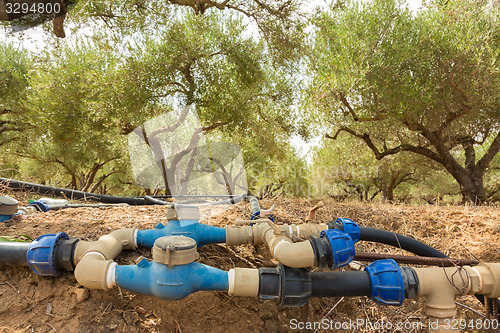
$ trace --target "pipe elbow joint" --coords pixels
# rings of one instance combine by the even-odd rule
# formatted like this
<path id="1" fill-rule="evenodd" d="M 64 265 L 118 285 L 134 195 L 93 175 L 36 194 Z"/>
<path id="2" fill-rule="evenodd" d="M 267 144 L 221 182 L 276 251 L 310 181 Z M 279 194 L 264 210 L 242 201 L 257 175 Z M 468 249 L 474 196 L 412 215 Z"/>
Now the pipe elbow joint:
<path id="1" fill-rule="evenodd" d="M 97 252 L 103 255 L 107 259 L 113 259 L 124 249 L 130 249 L 132 250 L 137 249 L 137 244 L 135 240 L 136 229 L 131 228 L 122 229 L 116 230 L 107 235 L 102 236 L 97 241 L 91 242 L 81 241 L 76 245 L 74 259 L 76 265 L 88 252 Z"/>
<path id="2" fill-rule="evenodd" d="M 83 286 L 90 289 L 101 289 L 107 291 L 113 286 L 108 282 L 108 272 L 111 266 L 117 265 L 111 260 L 107 260 L 100 252 L 90 252 L 85 254 L 76 267 L 74 272 L 76 280 Z"/>
<path id="3" fill-rule="evenodd" d="M 311 243 L 306 241 L 294 243 L 287 237 L 284 235 L 275 235 L 272 229 L 269 229 L 264 236 L 269 247 L 271 253 L 275 259 L 284 265 L 289 267 L 296 268 L 315 267 L 315 253 Z"/>
<path id="4" fill-rule="evenodd" d="M 315 258 L 314 251 L 310 243 L 311 242 L 303 241 L 305 242 L 294 243 L 284 242 L 278 243 L 274 250 L 275 259 L 284 265 L 289 267 L 296 268 L 315 267 Z"/>

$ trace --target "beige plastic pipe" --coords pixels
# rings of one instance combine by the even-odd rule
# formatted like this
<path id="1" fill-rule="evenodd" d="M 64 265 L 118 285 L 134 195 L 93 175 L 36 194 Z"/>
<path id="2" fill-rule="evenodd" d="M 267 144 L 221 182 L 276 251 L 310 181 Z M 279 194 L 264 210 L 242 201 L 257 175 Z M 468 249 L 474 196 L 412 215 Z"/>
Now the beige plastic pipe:
<path id="1" fill-rule="evenodd" d="M 76 245 L 74 258 L 75 266 L 75 278 L 81 285 L 90 289 L 102 289 L 107 290 L 111 288 L 113 284 L 114 268 L 117 264 L 112 261 L 122 250 L 134 250 L 138 248 L 135 239 L 136 229 L 132 228 L 121 229 L 116 230 L 107 235 L 103 236 L 96 241 L 92 242 L 81 241 Z"/>
<path id="2" fill-rule="evenodd" d="M 272 228 L 265 233 L 264 238 L 270 250 L 272 256 L 281 263 L 286 266 L 295 268 L 314 267 L 316 262 L 316 257 L 310 241 L 305 241 L 294 243 L 284 234 L 277 234 Z"/>
<path id="3" fill-rule="evenodd" d="M 258 297 L 259 293 L 259 273 L 258 269 L 242 268 L 236 268 L 234 269 L 230 269 L 228 273 L 228 294 L 232 296 L 251 297 Z"/>
<path id="4" fill-rule="evenodd" d="M 135 228 L 126 228 L 122 229 L 116 230 L 107 235 L 102 236 L 96 241 L 91 242 L 81 241 L 76 245 L 74 259 L 76 266 L 86 253 L 91 251 L 100 253 L 107 259 L 113 259 L 123 250 L 133 250 L 137 249 L 137 246 L 135 238 L 136 230 Z"/>
<path id="5" fill-rule="evenodd" d="M 111 259 L 107 260 L 100 252 L 88 252 L 83 257 L 75 268 L 75 272 L 74 272 L 76 280 L 83 286 L 90 289 L 102 289 L 107 291 L 112 288 L 113 284 L 108 281 L 108 272 L 110 268 L 116 266 L 116 263 Z"/>
<path id="6" fill-rule="evenodd" d="M 252 226 L 226 226 L 226 244 L 229 245 L 252 244 L 257 245 L 265 243 L 264 234 L 273 227 L 266 223 L 261 222 L 255 224 Z M 298 225 L 292 224 L 285 224 L 280 226 L 290 239 L 295 240 L 307 240 L 311 235 L 320 236 L 321 231 L 329 229 L 326 224 L 306 223 Z"/>
<path id="7" fill-rule="evenodd" d="M 327 230 L 328 226 L 324 224 L 307 223 L 298 225 L 295 224 L 278 226 L 260 221 L 252 226 L 242 226 L 238 227 L 230 226 L 226 226 L 226 244 L 230 245 L 249 244 L 253 244 L 257 245 L 263 243 L 267 244 L 273 257 L 284 265 L 295 268 L 314 267 L 316 263 L 316 258 L 314 251 L 310 242 L 304 241 L 294 243 L 292 239 L 306 240 L 312 235 L 319 236 L 322 230 Z"/>
<path id="8" fill-rule="evenodd" d="M 435 333 L 456 332 L 453 328 L 451 324 L 456 311 L 455 298 L 458 295 L 482 294 L 490 298 L 496 298 L 500 297 L 500 263 L 482 263 L 474 267 L 467 266 L 459 267 L 437 268 L 414 268 L 418 278 L 419 284 L 417 296 L 423 297 L 425 301 L 425 310 L 431 321 L 429 327 L 430 331 Z"/>

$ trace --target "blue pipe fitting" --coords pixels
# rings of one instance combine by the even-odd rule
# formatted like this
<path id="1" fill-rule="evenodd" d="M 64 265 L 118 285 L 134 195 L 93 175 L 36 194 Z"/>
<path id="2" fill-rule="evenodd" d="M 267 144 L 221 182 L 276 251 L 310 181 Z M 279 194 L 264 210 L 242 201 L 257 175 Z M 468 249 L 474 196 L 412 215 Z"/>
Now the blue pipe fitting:
<path id="1" fill-rule="evenodd" d="M 355 250 L 354 243 L 349 234 L 337 229 L 331 229 L 322 231 L 320 237 L 327 239 L 330 245 L 332 253 L 331 254 L 331 268 L 336 269 L 346 265 L 354 259 L 355 254 Z"/>
<path id="2" fill-rule="evenodd" d="M 177 300 L 182 299 L 197 291 L 206 290 L 211 290 L 228 291 L 228 272 L 221 270 L 195 262 L 183 265 L 174 266 L 170 269 L 167 265 L 143 259 L 136 265 L 131 265 L 117 266 L 115 273 L 115 282 L 118 286 L 137 293 L 156 297 L 166 300 Z"/>
<path id="3" fill-rule="evenodd" d="M 165 225 L 158 223 L 154 229 L 146 230 L 139 230 L 137 233 L 137 245 L 149 248 L 153 247 L 154 243 L 158 238 L 166 236 L 185 236 L 194 239 L 199 247 L 212 243 L 226 243 L 226 233 L 225 228 L 223 228 L 201 224 L 196 220 L 171 220 Z"/>
<path id="4" fill-rule="evenodd" d="M 371 294 L 370 298 L 376 302 L 383 305 L 401 306 L 403 302 L 405 293 L 404 288 L 404 282 L 400 268 L 394 259 L 382 259 L 374 262 L 364 269 L 369 273 L 371 284 Z"/>
<path id="5" fill-rule="evenodd" d="M 4 222 L 9 220 L 15 215 L 0 215 L 0 222 Z"/>
<path id="6" fill-rule="evenodd" d="M 259 219 L 260 217 L 260 211 L 256 211 L 258 212 L 253 213 L 250 218 L 250 220 L 252 220 Z"/>
<path id="7" fill-rule="evenodd" d="M 36 211 L 47 212 L 51 210 L 51 209 L 46 203 L 39 201 L 35 201 L 30 203 L 29 202 L 28 206 L 33 206 L 38 210 Z"/>
<path id="8" fill-rule="evenodd" d="M 350 219 L 346 218 L 338 218 L 335 223 L 341 223 L 343 226 L 343 231 L 350 235 L 354 243 L 358 242 L 360 239 L 360 229 L 359 225 Z"/>
<path id="9" fill-rule="evenodd" d="M 55 264 L 55 250 L 59 241 L 62 240 L 68 240 L 69 238 L 67 234 L 63 232 L 56 234 L 47 234 L 39 237 L 31 243 L 27 252 L 27 257 L 28 267 L 37 274 L 43 276 L 61 276 L 62 272 L 56 269 Z"/>

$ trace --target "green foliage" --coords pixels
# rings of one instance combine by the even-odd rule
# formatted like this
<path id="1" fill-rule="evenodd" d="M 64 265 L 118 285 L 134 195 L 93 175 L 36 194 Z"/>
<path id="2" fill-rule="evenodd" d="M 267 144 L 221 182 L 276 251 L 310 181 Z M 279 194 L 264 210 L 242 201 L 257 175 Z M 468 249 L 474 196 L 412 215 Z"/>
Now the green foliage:
<path id="1" fill-rule="evenodd" d="M 362 200 L 373 200 L 380 192 L 380 196 L 387 200 L 407 199 L 404 194 L 394 196 L 396 188 L 409 182 L 429 176 L 430 169 L 421 158 L 417 158 L 408 154 L 404 154 L 377 161 L 367 146 L 361 142 L 345 136 L 334 141 L 325 139 L 313 152 L 314 156 L 313 163 L 310 169 L 311 179 L 315 189 L 315 195 L 320 197 L 329 196 L 339 199 L 354 198 Z"/>
<path id="2" fill-rule="evenodd" d="M 323 140 L 320 145 L 313 150 L 313 161 L 310 170 L 312 184 L 313 183 L 316 196 L 321 197 L 330 196 L 338 199 L 353 195 L 356 196 L 356 189 L 359 188 L 364 191 L 368 192 L 372 186 L 372 179 L 377 173 L 377 165 L 375 160 L 368 150 L 361 143 L 356 141 L 342 140 L 335 141 L 327 140 Z M 356 150 L 356 154 L 352 153 Z"/>
<path id="3" fill-rule="evenodd" d="M 29 88 L 29 84 L 28 80 L 30 63 L 26 51 L 14 46 L 0 41 L 0 146 L 17 139 L 19 137 L 19 133 L 26 129 L 27 125 L 24 113 L 25 109 L 23 102 L 25 95 Z"/>
<path id="4" fill-rule="evenodd" d="M 219 2 L 207 0 L 187 1 L 175 1 L 163 0 L 148 2 L 141 2 L 126 0 L 120 0 L 111 2 L 91 1 L 81 2 L 74 8 L 72 18 L 82 27 L 91 27 L 95 30 L 103 29 L 105 36 L 112 34 L 116 39 L 120 36 L 136 36 L 150 35 L 155 39 L 170 30 L 170 24 L 178 21 L 179 17 L 189 15 L 198 16 L 202 21 L 204 16 L 211 16 L 228 13 L 242 22 L 252 23 L 251 31 L 263 41 L 277 63 L 289 62 L 299 58 L 303 43 L 304 29 L 306 21 L 306 13 L 302 10 L 307 1 L 295 0 L 276 1 L 272 0 L 247 0 Z"/>
<path id="5" fill-rule="evenodd" d="M 291 74 L 268 60 L 265 46 L 246 32 L 247 27 L 238 16 L 216 12 L 202 16 L 189 14 L 164 23 L 163 30 L 152 36 L 141 34 L 132 42 L 124 36 L 120 47 L 113 49 L 108 41 L 98 38 L 79 40 L 75 42 L 63 43 L 39 56 L 29 79 L 31 87 L 26 104 L 29 110 L 26 115 L 35 126 L 24 139 L 16 154 L 24 159 L 18 169 L 24 174 L 37 174 L 36 180 L 42 182 L 50 179 L 51 184 L 91 191 L 129 192 L 138 189 L 129 185 L 131 179 L 125 134 L 156 115 L 178 109 L 188 104 L 195 104 L 203 124 L 213 137 L 220 140 L 242 143 L 250 154 L 248 160 L 261 159 L 262 171 L 267 161 L 290 158 L 289 148 L 284 142 L 296 128 L 297 113 L 290 108 L 295 98 Z M 277 174 L 277 165 L 273 165 L 273 174 Z"/>
<path id="6" fill-rule="evenodd" d="M 498 125 L 498 98 L 500 82 L 497 59 L 499 54 L 500 32 L 498 24 L 498 8 L 485 8 L 484 2 L 454 1 L 445 9 L 431 8 L 418 12 L 415 16 L 401 4 L 393 0 L 377 0 L 370 3 L 357 2 L 349 4 L 344 10 L 337 9 L 319 18 L 314 62 L 317 73 L 314 94 L 330 109 L 327 115 L 345 121 L 344 113 L 348 111 L 345 105 L 338 107 L 340 98 L 345 97 L 360 119 L 385 115 L 396 124 L 402 119 L 418 120 L 434 130 L 450 113 L 462 109 L 465 102 L 473 110 L 450 130 L 468 130 L 474 134 L 493 125 Z"/>
<path id="7" fill-rule="evenodd" d="M 452 1 L 443 6 L 434 4 L 414 14 L 409 11 L 402 2 L 391 0 L 375 0 L 371 2 L 348 2 L 320 15 L 316 20 L 317 28 L 311 66 L 315 73 L 308 100 L 311 118 L 327 124 L 326 129 L 335 140 L 346 131 L 355 140 L 363 140 L 378 159 L 403 151 L 410 151 L 438 162 L 461 184 L 463 196 L 476 203 L 487 199 L 481 184 L 485 166 L 498 150 L 498 143 L 492 144 L 491 153 L 479 164 L 480 156 L 472 156 L 469 146 L 478 146 L 498 135 L 500 126 L 500 65 L 498 61 L 500 46 L 499 8 L 484 1 Z M 475 164 L 460 165 L 456 152 L 466 153 Z"/>
<path id="8" fill-rule="evenodd" d="M 21 106 L 21 98 L 25 95 L 28 85 L 28 71 L 30 64 L 28 59 L 27 52 L 13 45 L 6 44 L 5 42 L 0 42 L 0 109 L 9 109 L 16 112 Z"/>
<path id="9" fill-rule="evenodd" d="M 38 125 L 31 132 L 25 143 L 27 147 L 23 153 L 35 161 L 34 168 L 51 166 L 50 172 L 66 174 L 71 177 L 70 187 L 87 190 L 91 189 L 94 181 L 123 170 L 123 168 L 112 164 L 126 153 L 125 146 L 118 136 L 119 130 L 114 125 L 116 121 L 116 113 L 105 98 L 107 90 L 112 89 L 112 83 L 107 76 L 108 70 L 116 62 L 108 53 L 102 52 L 91 45 L 82 42 L 72 47 L 67 46 L 59 49 L 52 54 L 48 54 L 38 65 L 38 70 L 31 78 L 31 90 L 28 96 L 29 114 L 31 122 Z"/>
<path id="10" fill-rule="evenodd" d="M 123 67 L 117 72 L 116 97 L 116 108 L 125 115 L 134 115 L 143 109 L 155 113 L 168 109 L 175 105 L 196 104 L 202 122 L 209 124 L 220 123 L 226 130 L 237 131 L 246 131 L 256 125 L 266 122 L 276 124 L 288 130 L 293 130 L 293 118 L 289 117 L 290 112 L 288 106 L 292 101 L 293 93 L 287 76 L 275 72 L 265 57 L 263 45 L 245 34 L 247 27 L 232 15 L 216 14 L 200 16 L 189 14 L 169 25 L 159 38 L 146 38 L 129 47 L 130 56 L 126 59 Z"/>

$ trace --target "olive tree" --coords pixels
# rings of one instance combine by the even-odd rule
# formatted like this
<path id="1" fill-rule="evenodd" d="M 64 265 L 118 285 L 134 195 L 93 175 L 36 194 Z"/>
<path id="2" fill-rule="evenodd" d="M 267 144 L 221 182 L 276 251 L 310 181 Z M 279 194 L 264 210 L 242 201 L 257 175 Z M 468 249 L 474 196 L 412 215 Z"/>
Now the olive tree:
<path id="1" fill-rule="evenodd" d="M 320 119 L 325 126 L 326 137 L 332 139 L 347 134 L 367 145 L 378 160 L 405 151 L 433 160 L 453 176 L 460 186 L 464 200 L 479 204 L 489 199 L 483 183 L 485 174 L 500 149 L 500 24 L 500 8 L 487 1 L 448 1 L 444 4 L 432 3 L 424 9 L 413 14 L 403 3 L 393 0 L 375 0 L 368 2 L 340 2 L 316 19 L 317 28 L 314 49 L 310 62 L 314 75 L 310 89 L 309 105 L 313 116 Z"/>

